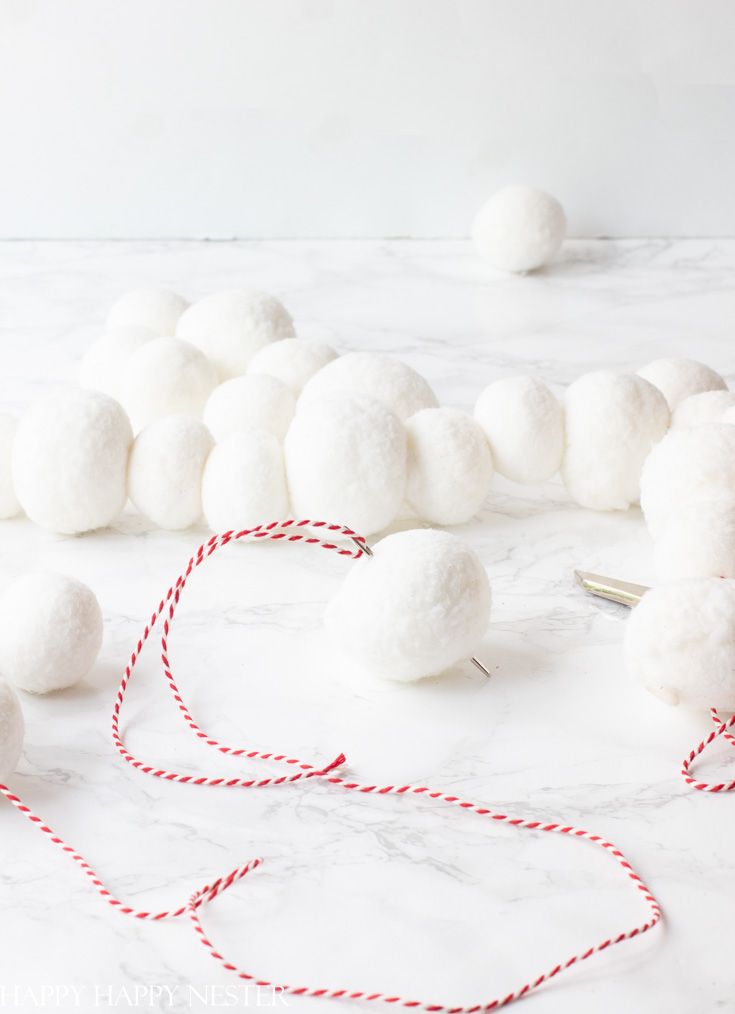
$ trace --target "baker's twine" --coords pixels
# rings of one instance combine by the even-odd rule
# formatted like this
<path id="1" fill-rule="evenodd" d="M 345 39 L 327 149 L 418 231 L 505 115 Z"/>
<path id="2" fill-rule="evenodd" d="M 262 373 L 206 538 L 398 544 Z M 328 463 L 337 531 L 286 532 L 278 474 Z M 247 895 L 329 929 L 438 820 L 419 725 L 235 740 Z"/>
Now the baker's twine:
<path id="1" fill-rule="evenodd" d="M 168 636 L 181 595 L 193 571 L 227 543 L 249 538 L 315 545 L 355 560 L 364 554 L 365 541 L 348 527 L 324 522 L 288 520 L 216 535 L 200 546 L 152 614 L 128 662 L 113 706 L 112 737 L 121 756 L 136 769 L 167 781 L 231 788 L 256 788 L 316 780 L 346 790 L 364 794 L 424 798 L 444 803 L 491 821 L 524 830 L 551 832 L 592 843 L 613 859 L 624 876 L 646 903 L 647 921 L 609 937 L 562 961 L 505 995 L 468 1006 L 452 1006 L 364 990 L 287 985 L 282 982 L 275 983 L 246 972 L 225 958 L 208 938 L 200 920 L 199 910 L 263 863 L 256 857 L 193 892 L 186 903 L 160 912 L 134 909 L 114 896 L 87 861 L 26 806 L 8 787 L 0 784 L 0 791 L 12 805 L 77 863 L 101 896 L 114 908 L 137 919 L 157 921 L 188 915 L 202 944 L 218 962 L 241 979 L 260 986 L 275 987 L 283 994 L 364 1001 L 380 1001 L 394 1006 L 447 1014 L 468 1014 L 499 1009 L 524 996 L 575 965 L 611 947 L 646 933 L 661 920 L 661 908 L 651 892 L 620 850 L 605 838 L 561 821 L 518 818 L 425 786 L 360 784 L 336 773 L 347 761 L 342 753 L 329 763 L 310 764 L 283 753 L 225 745 L 207 734 L 193 719 L 173 679 L 168 651 Z M 181 715 L 196 737 L 220 753 L 233 757 L 287 764 L 294 773 L 263 778 L 227 778 L 171 772 L 145 763 L 127 750 L 120 735 L 119 718 L 127 688 L 145 643 L 162 615 L 162 659 L 165 678 Z M 688 763 L 727 727 L 723 723 L 691 756 Z M 332 540 L 348 538 L 355 548 L 345 548 Z M 726 786 L 709 786 L 709 792 L 733 788 L 733 783 Z M 315 530 L 329 533 L 328 540 L 315 536 Z"/>

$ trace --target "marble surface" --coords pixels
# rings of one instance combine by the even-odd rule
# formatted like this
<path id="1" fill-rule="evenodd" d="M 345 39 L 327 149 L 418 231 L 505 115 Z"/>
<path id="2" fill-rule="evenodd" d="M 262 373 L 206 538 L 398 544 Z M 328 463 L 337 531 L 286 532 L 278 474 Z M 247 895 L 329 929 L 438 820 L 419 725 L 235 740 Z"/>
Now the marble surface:
<path id="1" fill-rule="evenodd" d="M 320 612 L 350 564 L 321 552 L 272 546 L 230 546 L 191 582 L 171 638 L 175 674 L 197 720 L 216 736 L 258 748 L 277 748 L 311 761 L 346 751 L 349 771 L 360 781 L 420 781 L 523 816 L 557 817 L 609 837 L 625 851 L 663 903 L 666 922 L 652 933 L 587 962 L 521 1002 L 527 1011 L 612 1014 L 624 1009 L 689 1014 L 735 1009 L 732 921 L 735 893 L 734 800 L 688 792 L 678 774 L 681 757 L 709 729 L 707 716 L 667 708 L 629 683 L 622 662 L 623 609 L 585 598 L 571 580 L 575 565 L 642 582 L 653 581 L 651 546 L 639 513 L 597 514 L 575 508 L 558 482 L 527 489 L 496 481 L 480 518 L 458 530 L 482 556 L 494 588 L 493 626 L 478 653 L 493 673 L 487 682 L 469 667 L 421 686 L 365 686 L 346 679 L 322 642 Z M 255 854 L 265 865 L 204 913 L 205 926 L 225 953 L 255 974 L 282 981 L 373 989 L 459 1005 L 502 995 L 561 958 L 645 918 L 643 905 L 600 851 L 582 843 L 491 826 L 435 804 L 355 796 L 322 786 L 235 791 L 175 786 L 137 773 L 119 759 L 109 737 L 109 714 L 121 671 L 147 616 L 206 532 L 161 533 L 130 512 L 111 530 L 77 538 L 52 537 L 22 519 L 0 524 L 0 588 L 31 566 L 62 570 L 89 582 L 102 602 L 106 624 L 104 647 L 91 676 L 75 689 L 47 698 L 24 697 L 26 751 L 11 785 L 94 865 L 115 892 L 135 906 L 168 907 L 187 899 L 192 889 Z M 735 241 L 570 242 L 560 263 L 532 278 L 504 277 L 487 272 L 464 242 L 130 243 L 8 243 L 0 246 L 0 321 L 3 355 L 0 404 L 17 412 L 44 389 L 74 378 L 75 362 L 100 329 L 107 306 L 118 293 L 138 284 L 169 284 L 191 297 L 241 283 L 273 290 L 286 301 L 303 336 L 322 337 L 343 349 L 372 349 L 399 355 L 426 375 L 444 403 L 469 410 L 483 384 L 518 370 L 532 370 L 560 387 L 595 366 L 632 367 L 666 354 L 695 356 L 735 379 Z M 236 981 L 201 948 L 188 923 L 150 924 L 131 921 L 103 904 L 76 867 L 6 806 L 0 838 L 2 897 L 1 1008 L 35 1009 L 44 986 L 47 1009 L 207 1010 L 270 999 L 223 992 Z M 271 773 L 272 766 L 217 758 L 194 741 L 166 694 L 154 642 L 145 653 L 122 718 L 129 748 L 163 767 L 228 774 Z M 701 768 L 703 775 L 731 761 L 724 745 Z M 290 998 L 294 1011 L 326 1010 L 323 1000 Z"/>

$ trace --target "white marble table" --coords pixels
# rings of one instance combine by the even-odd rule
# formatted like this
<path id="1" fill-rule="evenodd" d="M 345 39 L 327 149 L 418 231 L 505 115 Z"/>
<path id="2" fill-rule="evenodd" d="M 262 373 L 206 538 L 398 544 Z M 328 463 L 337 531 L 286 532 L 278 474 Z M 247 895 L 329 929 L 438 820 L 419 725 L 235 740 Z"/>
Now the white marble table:
<path id="1" fill-rule="evenodd" d="M 470 666 L 449 679 L 412 687 L 368 687 L 345 680 L 320 639 L 320 609 L 350 564 L 317 551 L 231 546 L 193 581 L 174 630 L 172 654 L 181 688 L 203 727 L 227 740 L 328 760 L 343 748 L 356 779 L 425 782 L 520 815 L 558 817 L 609 837 L 628 854 L 664 905 L 665 926 L 582 965 L 522 1002 L 527 1011 L 615 1014 L 622 1010 L 692 1014 L 734 1009 L 735 800 L 689 793 L 678 775 L 681 757 L 709 729 L 706 716 L 667 708 L 629 684 L 622 663 L 623 610 L 584 598 L 571 579 L 577 565 L 644 582 L 653 580 L 649 540 L 639 514 L 596 514 L 575 508 L 558 482 L 526 490 L 497 480 L 480 519 L 458 530 L 482 556 L 494 587 L 494 620 L 481 654 L 494 676 L 486 682 Z M 122 898 L 150 908 L 179 904 L 195 887 L 256 854 L 266 865 L 204 913 L 205 926 L 226 954 L 257 975 L 283 981 L 374 989 L 453 1004 L 499 996 L 571 953 L 646 918 L 644 908 L 610 861 L 587 844 L 489 826 L 436 804 L 358 797 L 319 785 L 251 791 L 205 790 L 168 784 L 135 772 L 116 756 L 109 735 L 109 715 L 120 672 L 150 610 L 206 532 L 161 534 L 130 513 L 112 530 L 78 538 L 53 537 L 20 520 L 0 524 L 0 585 L 33 566 L 68 571 L 91 584 L 103 604 L 107 631 L 100 661 L 82 686 L 48 699 L 24 698 L 28 737 L 14 788 L 87 857 Z M 242 283 L 272 289 L 286 301 L 302 335 L 322 337 L 345 349 L 373 349 L 402 356 L 434 384 L 442 402 L 469 409 L 483 384 L 511 372 L 531 369 L 560 387 L 598 365 L 627 368 L 664 354 L 692 355 L 735 378 L 735 241 L 569 243 L 562 262 L 533 278 L 504 278 L 485 271 L 465 243 L 407 242 L 261 243 L 8 243 L 0 246 L 0 322 L 3 354 L 0 405 L 16 411 L 52 384 L 73 378 L 76 362 L 117 293 L 140 284 L 169 284 L 191 297 Z M 186 922 L 154 925 L 129 920 L 105 906 L 73 865 L 6 805 L 2 816 L 0 1008 L 35 1010 L 43 986 L 68 990 L 47 995 L 46 1008 L 80 1008 L 128 1009 L 139 988 L 137 1010 L 215 1010 L 236 982 L 210 959 Z M 211 757 L 183 726 L 160 680 L 156 643 L 146 652 L 122 719 L 130 748 L 162 766 L 222 773 L 271 772 L 272 767 Z M 320 1000 L 291 998 L 294 1011 L 331 1009 Z M 711 764 L 731 762 L 724 746 L 713 751 Z"/>

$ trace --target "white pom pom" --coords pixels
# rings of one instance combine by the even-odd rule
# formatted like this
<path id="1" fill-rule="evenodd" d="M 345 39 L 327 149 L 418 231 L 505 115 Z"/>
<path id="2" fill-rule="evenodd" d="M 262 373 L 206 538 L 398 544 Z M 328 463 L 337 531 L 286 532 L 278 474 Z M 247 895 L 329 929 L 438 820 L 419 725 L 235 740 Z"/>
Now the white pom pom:
<path id="1" fill-rule="evenodd" d="M 644 687 L 670 705 L 680 703 L 693 708 L 715 707 L 728 711 L 735 711 L 735 581 L 716 578 L 705 578 L 661 586 L 647 592 L 628 618 L 625 641 L 627 668 Z"/>
<path id="2" fill-rule="evenodd" d="M 435 524 L 455 525 L 470 520 L 480 508 L 487 494 L 493 472 L 492 456 L 483 432 L 477 423 L 463 412 L 450 408 L 429 408 L 411 416 L 406 422 L 407 440 L 407 499 L 420 518 Z"/>
<path id="3" fill-rule="evenodd" d="M 356 667 L 372 675 L 407 682 L 438 674 L 472 655 L 488 627 L 491 598 L 487 576 L 479 559 L 467 545 L 449 533 L 432 530 L 413 530 L 390 535 L 373 547 L 374 557 L 362 557 L 353 565 L 340 590 L 327 607 L 325 622 L 327 633 L 338 648 Z"/>
<path id="4" fill-rule="evenodd" d="M 527 272 L 540 267 L 551 261 L 561 246 L 566 230 L 566 220 L 562 206 L 555 198 L 541 190 L 525 186 L 517 185 L 504 188 L 494 194 L 479 211 L 473 223 L 472 235 L 479 254 L 497 268 L 508 272 Z"/>
<path id="5" fill-rule="evenodd" d="M 204 409 L 204 421 L 217 442 L 237 431 L 252 429 L 264 429 L 282 441 L 295 412 L 296 400 L 290 389 L 275 377 L 263 374 L 236 377 L 216 387 L 211 394 Z"/>
<path id="6" fill-rule="evenodd" d="M 5 413 L 0 413 L 0 519 L 6 519 L 16 515 L 22 510 L 15 491 L 12 473 L 12 454 L 18 423 L 17 418 Z"/>
<path id="7" fill-rule="evenodd" d="M 544 482 L 559 470 L 564 449 L 564 411 L 559 401 L 542 381 L 530 376 L 516 376 L 502 379 L 491 384 L 482 392 L 475 406 L 474 415 L 489 442 L 496 470 L 513 481 L 524 484 Z"/>
<path id="8" fill-rule="evenodd" d="M 690 428 L 706 424 L 724 421 L 724 413 L 735 405 L 735 393 L 727 390 L 712 390 L 690 395 L 678 403 L 672 414 L 671 428 Z"/>
<path id="9" fill-rule="evenodd" d="M 649 363 L 638 371 L 638 375 L 649 381 L 663 393 L 672 412 L 682 400 L 693 395 L 708 391 L 726 390 L 727 386 L 723 378 L 711 368 L 700 362 L 679 358 L 663 358 Z"/>
<path id="10" fill-rule="evenodd" d="M 735 495 L 730 499 L 690 503 L 680 509 L 673 505 L 671 514 L 655 541 L 656 572 L 660 583 L 698 577 L 735 577 Z"/>
<path id="11" fill-rule="evenodd" d="M 368 535 L 384 528 L 395 519 L 404 497 L 406 481 L 406 429 L 397 417 L 380 403 L 371 399 L 347 394 L 332 394 L 299 408 L 287 434 L 284 445 L 287 474 L 294 516 L 300 519 L 328 521 L 350 526 L 358 533 Z"/>
<path id="12" fill-rule="evenodd" d="M 262 523 L 286 519 L 290 513 L 281 446 L 273 434 L 260 430 L 234 432 L 213 448 L 205 466 L 202 483 L 202 498 L 204 513 L 209 527 L 216 532 L 249 528 Z"/>
<path id="13" fill-rule="evenodd" d="M 100 391 L 118 400 L 122 398 L 122 376 L 132 355 L 144 344 L 158 336 L 149 328 L 131 325 L 110 330 L 97 341 L 91 345 L 79 363 L 78 372 L 79 384 L 84 388 Z"/>
<path id="14" fill-rule="evenodd" d="M 69 534 L 79 533 L 106 526 L 117 517 L 127 500 L 126 473 L 132 434 L 129 420 L 118 402 L 100 393 L 80 389 L 49 396 L 32 405 L 20 421 L 13 447 L 12 468 L 15 491 L 19 501 L 29 518 L 42 527 L 57 532 Z"/>
<path id="15" fill-rule="evenodd" d="M 683 510 L 690 505 L 710 501 L 734 499 L 735 486 L 735 427 L 725 423 L 704 425 L 691 429 L 671 430 L 652 451 L 646 460 L 641 477 L 641 506 L 651 535 L 657 539 L 674 514 Z"/>
<path id="16" fill-rule="evenodd" d="M 189 304 L 181 296 L 169 290 L 153 288 L 144 288 L 128 292 L 115 302 L 109 312 L 106 323 L 108 329 L 123 328 L 131 325 L 148 328 L 157 336 L 173 336 L 178 320 Z"/>
<path id="17" fill-rule="evenodd" d="M 203 468 L 214 443 L 208 428 L 196 418 L 185 416 L 169 416 L 150 424 L 135 439 L 130 457 L 128 473 L 128 492 L 131 500 L 138 510 L 160 528 L 168 530 L 183 530 L 195 524 L 202 515 L 201 487 Z"/>
<path id="18" fill-rule="evenodd" d="M 122 402 L 130 417 L 136 432 L 154 421 L 167 415 L 182 415 L 201 416 L 205 404 L 217 381 L 216 370 L 199 349 L 177 338 L 164 337 L 147 342 L 129 359 L 122 381 Z"/>
<path id="19" fill-rule="evenodd" d="M 177 327 L 176 335 L 197 345 L 214 364 L 222 381 L 245 373 L 254 354 L 266 344 L 295 336 L 292 319 L 285 308 L 276 297 L 256 290 L 227 290 L 207 297 L 193 304 L 182 316 Z"/>
<path id="20" fill-rule="evenodd" d="M 383 404 L 403 420 L 423 409 L 438 406 L 437 398 L 430 386 L 418 373 L 406 364 L 392 357 L 369 353 L 350 353 L 335 359 L 313 376 L 305 386 L 299 400 L 299 410 L 328 394 L 339 393 L 362 395 L 375 399 Z"/>
<path id="21" fill-rule="evenodd" d="M 5 783 L 15 769 L 21 754 L 24 736 L 24 721 L 18 696 L 12 687 L 4 679 L 0 678 L 0 782 Z"/>
<path id="22" fill-rule="evenodd" d="M 728 407 L 721 416 L 719 421 L 722 423 L 729 424 L 730 425 L 735 424 L 735 405 L 732 407 Z"/>
<path id="23" fill-rule="evenodd" d="M 337 357 L 338 353 L 331 347 L 319 341 L 294 338 L 287 338 L 282 340 L 265 345 L 255 353 L 248 366 L 248 374 L 265 374 L 273 376 L 285 383 L 297 397 L 312 376 Z"/>
<path id="24" fill-rule="evenodd" d="M 103 638 L 103 619 L 97 599 L 88 587 L 77 579 L 54 573 L 30 573 L 14 582 L 0 599 L 0 626 L 4 633 L 0 641 L 0 672 L 15 686 L 32 693 L 44 693 L 74 685 L 89 672 L 97 657 Z"/>
<path id="25" fill-rule="evenodd" d="M 641 470 L 652 447 L 665 436 L 671 417 L 665 399 L 655 387 L 639 376 L 600 371 L 584 375 L 568 387 L 565 401 L 566 445 L 561 471 L 567 489 L 576 502 L 582 506 L 598 510 L 623 510 L 639 502 Z"/>

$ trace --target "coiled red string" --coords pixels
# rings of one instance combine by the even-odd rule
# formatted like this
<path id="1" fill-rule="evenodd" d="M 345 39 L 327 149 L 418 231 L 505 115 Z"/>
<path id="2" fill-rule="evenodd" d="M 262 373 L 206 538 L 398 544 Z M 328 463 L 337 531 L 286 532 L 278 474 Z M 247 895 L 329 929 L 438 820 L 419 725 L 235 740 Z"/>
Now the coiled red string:
<path id="1" fill-rule="evenodd" d="M 448 1014 L 467 1014 L 495 1010 L 519 999 L 562 972 L 612 946 L 634 938 L 652 929 L 661 919 L 660 905 L 620 850 L 599 835 L 556 821 L 530 820 L 505 814 L 459 797 L 422 786 L 361 784 L 336 774 L 336 769 L 346 762 L 343 753 L 326 765 L 313 765 L 283 754 L 225 745 L 212 738 L 195 723 L 173 679 L 168 656 L 168 636 L 181 595 L 192 572 L 215 552 L 230 542 L 248 538 L 305 542 L 354 559 L 363 555 L 364 540 L 344 526 L 322 522 L 286 520 L 238 532 L 231 531 L 213 537 L 197 549 L 183 573 L 169 589 L 151 617 L 128 662 L 113 707 L 112 736 L 118 750 L 125 760 L 137 769 L 164 780 L 210 786 L 250 788 L 280 785 L 315 778 L 341 789 L 365 794 L 425 798 L 448 804 L 491 821 L 504 823 L 523 830 L 553 832 L 595 844 L 611 857 L 644 900 L 649 914 L 647 921 L 618 933 L 559 963 L 505 995 L 468 1006 L 451 1006 L 361 990 L 274 984 L 242 970 L 225 958 L 205 935 L 198 911 L 262 863 L 255 858 L 195 891 L 184 905 L 160 912 L 136 910 L 113 896 L 87 861 L 28 808 L 8 787 L 0 784 L 0 791 L 12 805 L 75 861 L 109 904 L 134 918 L 158 921 L 188 914 L 201 941 L 215 959 L 240 978 L 262 986 L 277 986 L 283 993 L 325 998 L 379 1001 L 398 1006 Z M 293 774 L 257 779 L 185 775 L 156 768 L 133 756 L 124 745 L 119 730 L 120 711 L 137 659 L 161 615 L 165 617 L 162 628 L 162 659 L 165 677 L 179 711 L 194 734 L 212 748 L 229 756 L 278 762 L 296 769 Z M 332 539 L 343 537 L 351 539 L 356 549 L 340 547 Z M 320 529 L 329 533 L 330 540 L 321 539 L 310 533 Z"/>

